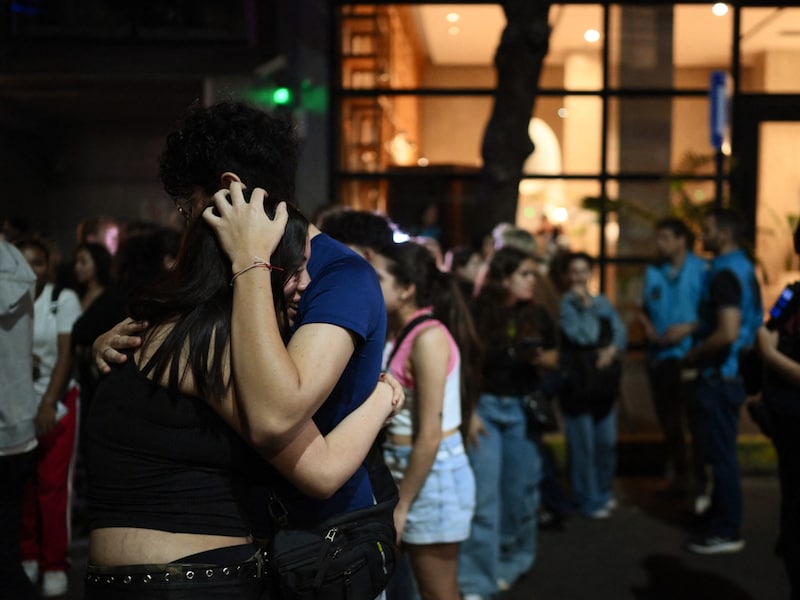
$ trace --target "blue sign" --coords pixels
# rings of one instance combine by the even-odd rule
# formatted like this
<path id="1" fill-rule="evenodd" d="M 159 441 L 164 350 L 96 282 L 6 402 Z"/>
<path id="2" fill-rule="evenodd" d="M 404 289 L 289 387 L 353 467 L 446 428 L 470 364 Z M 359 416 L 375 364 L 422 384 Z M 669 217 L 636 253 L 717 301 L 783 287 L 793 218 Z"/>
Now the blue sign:
<path id="1" fill-rule="evenodd" d="M 731 90 L 732 86 L 729 74 L 725 71 L 717 70 L 711 72 L 709 91 L 710 123 L 710 141 L 715 150 L 719 151 L 724 149 L 728 150 L 730 146 Z"/>

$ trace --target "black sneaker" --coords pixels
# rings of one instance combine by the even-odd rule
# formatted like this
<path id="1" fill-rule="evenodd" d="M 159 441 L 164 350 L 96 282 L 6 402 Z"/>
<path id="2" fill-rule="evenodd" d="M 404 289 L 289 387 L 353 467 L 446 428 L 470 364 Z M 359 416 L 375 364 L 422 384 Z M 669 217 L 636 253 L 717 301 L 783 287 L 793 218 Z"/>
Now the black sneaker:
<path id="1" fill-rule="evenodd" d="M 691 538 L 688 542 L 686 548 L 690 551 L 699 554 L 711 554 L 734 553 L 741 551 L 744 547 L 745 543 L 743 539 L 723 536 L 710 535 Z"/>

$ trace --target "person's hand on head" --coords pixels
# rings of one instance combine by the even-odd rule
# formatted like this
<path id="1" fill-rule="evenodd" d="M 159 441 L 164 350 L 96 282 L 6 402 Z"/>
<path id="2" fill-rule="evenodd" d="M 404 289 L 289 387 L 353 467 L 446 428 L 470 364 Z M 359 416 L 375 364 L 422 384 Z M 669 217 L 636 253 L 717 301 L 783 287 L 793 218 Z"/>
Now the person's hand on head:
<path id="1" fill-rule="evenodd" d="M 285 202 L 281 202 L 277 205 L 274 218 L 269 218 L 264 209 L 264 203 L 267 193 L 262 188 L 254 188 L 249 201 L 245 200 L 242 183 L 234 180 L 229 188 L 218 191 L 214 196 L 214 204 L 203 211 L 203 218 L 214 229 L 223 248 L 230 259 L 235 273 L 259 260 L 268 261 L 283 236 L 288 218 L 288 213 Z"/>
<path id="2" fill-rule="evenodd" d="M 120 351 L 137 348 L 142 344 L 142 338 L 136 334 L 140 333 L 147 328 L 148 323 L 144 321 L 135 321 L 131 318 L 127 318 L 108 331 L 97 338 L 92 346 L 92 353 L 95 365 L 100 373 L 106 374 L 110 372 L 112 364 L 123 364 L 128 357 Z"/>

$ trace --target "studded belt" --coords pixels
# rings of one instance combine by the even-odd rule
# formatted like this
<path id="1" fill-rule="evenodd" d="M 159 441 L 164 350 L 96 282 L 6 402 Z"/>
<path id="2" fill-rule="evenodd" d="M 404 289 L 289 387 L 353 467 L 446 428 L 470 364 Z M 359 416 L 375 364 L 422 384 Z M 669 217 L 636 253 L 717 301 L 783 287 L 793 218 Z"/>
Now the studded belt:
<path id="1" fill-rule="evenodd" d="M 236 582 L 261 579 L 265 574 L 265 561 L 262 553 L 258 552 L 249 560 L 242 563 L 227 565 L 191 564 L 178 563 L 152 564 L 108 567 L 88 566 L 85 579 L 87 586 L 97 589 L 103 587 L 139 587 L 152 585 L 159 587 L 174 584 L 204 585 L 210 583 Z"/>

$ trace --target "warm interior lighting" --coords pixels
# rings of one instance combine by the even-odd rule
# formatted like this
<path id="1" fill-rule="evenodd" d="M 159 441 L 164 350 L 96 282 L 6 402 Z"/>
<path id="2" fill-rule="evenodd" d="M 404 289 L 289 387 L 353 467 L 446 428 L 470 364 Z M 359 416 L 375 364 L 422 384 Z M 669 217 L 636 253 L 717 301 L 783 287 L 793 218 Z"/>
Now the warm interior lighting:
<path id="1" fill-rule="evenodd" d="M 446 20 L 450 23 L 457 23 L 460 19 L 460 14 L 455 12 L 451 12 L 446 15 Z"/>
<path id="2" fill-rule="evenodd" d="M 717 2 L 712 7 L 712 13 L 716 16 L 723 16 L 727 14 L 729 9 L 727 3 Z"/>
<path id="3" fill-rule="evenodd" d="M 590 43 L 594 43 L 600 40 L 600 32 L 594 29 L 589 29 L 585 31 L 584 36 L 584 40 Z"/>
<path id="4" fill-rule="evenodd" d="M 562 107 L 558 109 L 557 114 L 559 117 L 563 119 L 568 117 L 569 113 L 568 109 L 564 107 Z"/>
<path id="5" fill-rule="evenodd" d="M 458 35 L 460 32 L 460 28 L 457 26 L 453 25 L 448 28 L 448 33 L 453 36 Z"/>
<path id="6" fill-rule="evenodd" d="M 548 212 L 548 218 L 551 223 L 557 224 L 561 224 L 566 222 L 569 216 L 568 211 L 565 207 L 561 206 L 557 206 Z"/>

